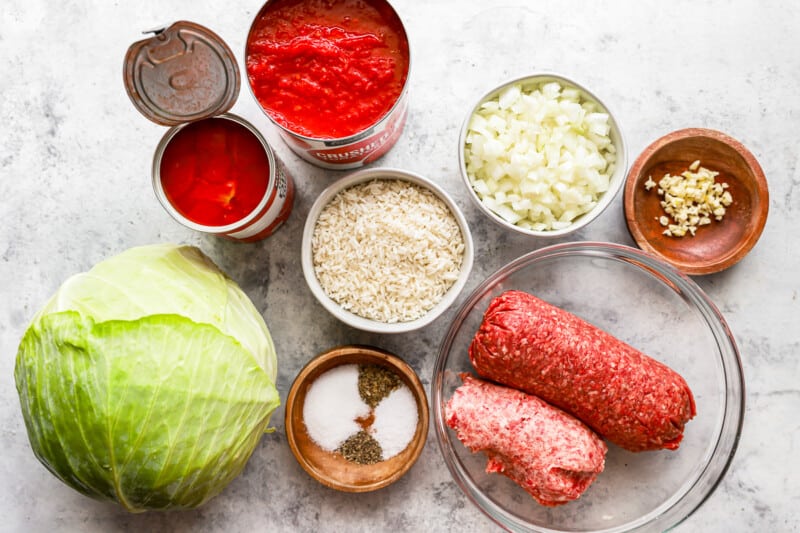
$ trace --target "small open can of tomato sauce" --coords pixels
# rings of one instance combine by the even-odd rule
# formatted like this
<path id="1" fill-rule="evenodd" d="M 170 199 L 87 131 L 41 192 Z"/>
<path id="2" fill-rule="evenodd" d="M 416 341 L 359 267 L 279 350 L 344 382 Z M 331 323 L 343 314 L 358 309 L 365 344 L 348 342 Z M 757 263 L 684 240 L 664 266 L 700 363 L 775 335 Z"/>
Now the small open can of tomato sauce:
<path id="1" fill-rule="evenodd" d="M 293 206 L 294 188 L 292 179 L 261 133 L 245 119 L 227 112 L 235 102 L 240 86 L 239 71 L 231 51 L 218 36 L 206 28 L 190 22 L 182 21 L 153 32 L 155 36 L 132 44 L 125 58 L 125 84 L 134 106 L 153 122 L 171 127 L 162 138 L 156 149 L 152 170 L 153 185 L 156 196 L 170 215 L 185 226 L 202 232 L 240 241 L 256 241 L 270 236 L 288 217 Z"/>
<path id="2" fill-rule="evenodd" d="M 371 163 L 386 153 L 397 141 L 405 124 L 408 108 L 407 84 L 410 68 L 410 49 L 405 29 L 397 13 L 386 0 L 268 0 L 257 14 L 251 26 L 246 42 L 245 63 L 251 91 L 264 112 L 277 127 L 282 138 L 297 155 L 318 166 L 333 169 L 352 169 Z"/>

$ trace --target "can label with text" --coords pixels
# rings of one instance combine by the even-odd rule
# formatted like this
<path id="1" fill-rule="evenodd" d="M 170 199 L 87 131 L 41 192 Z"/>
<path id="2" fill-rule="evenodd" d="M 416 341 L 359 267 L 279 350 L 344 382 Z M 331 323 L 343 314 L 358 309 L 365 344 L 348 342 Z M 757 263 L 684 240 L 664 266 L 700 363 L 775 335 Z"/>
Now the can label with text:
<path id="1" fill-rule="evenodd" d="M 333 139 L 329 140 L 313 139 L 297 135 L 281 126 L 280 131 L 281 136 L 293 152 L 305 160 L 323 168 L 338 169 L 354 169 L 371 163 L 386 154 L 399 138 L 406 122 L 408 110 L 406 93 L 404 92 L 391 112 L 379 123 L 358 135 L 345 139 Z"/>

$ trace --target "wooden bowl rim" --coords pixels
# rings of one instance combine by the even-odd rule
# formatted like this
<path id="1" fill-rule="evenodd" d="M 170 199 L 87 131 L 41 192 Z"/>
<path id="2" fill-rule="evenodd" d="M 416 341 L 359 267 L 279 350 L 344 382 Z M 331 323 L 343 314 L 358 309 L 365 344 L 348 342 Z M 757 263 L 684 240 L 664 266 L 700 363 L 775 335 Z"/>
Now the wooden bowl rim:
<path id="1" fill-rule="evenodd" d="M 719 272 L 728 268 L 739 262 L 755 245 L 762 233 L 767 219 L 769 208 L 769 193 L 765 175 L 762 168 L 755 157 L 741 142 L 722 132 L 706 128 L 686 128 L 671 132 L 655 140 L 642 151 L 628 171 L 624 191 L 623 205 L 628 230 L 640 249 L 658 257 L 689 275 L 705 275 Z M 752 214 L 751 220 L 755 221 L 751 231 L 746 234 L 744 239 L 738 242 L 731 253 L 723 256 L 718 260 L 697 264 L 678 260 L 662 253 L 650 243 L 635 216 L 635 192 L 640 173 L 646 167 L 652 156 L 664 147 L 694 137 L 708 138 L 729 146 L 743 158 L 755 183 L 758 208 Z"/>
<path id="2" fill-rule="evenodd" d="M 294 380 L 287 397 L 284 419 L 287 440 L 291 451 L 302 468 L 313 478 L 327 487 L 346 492 L 359 493 L 373 491 L 387 486 L 398 480 L 415 464 L 426 444 L 429 424 L 429 409 L 427 395 L 418 375 L 408 363 L 387 350 L 367 345 L 350 344 L 338 346 L 321 353 L 314 357 L 303 367 Z M 371 484 L 349 484 L 327 475 L 312 466 L 306 458 L 296 439 L 295 428 L 292 421 L 295 409 L 302 409 L 301 405 L 296 405 L 298 394 L 311 377 L 315 379 L 324 372 L 342 364 L 350 364 L 345 361 L 336 363 L 341 358 L 352 354 L 365 356 L 378 364 L 390 367 L 400 376 L 411 391 L 417 403 L 418 413 L 417 431 L 408 446 L 411 450 L 408 459 L 387 476 Z M 376 465 L 354 465 L 354 468 L 368 468 Z"/>

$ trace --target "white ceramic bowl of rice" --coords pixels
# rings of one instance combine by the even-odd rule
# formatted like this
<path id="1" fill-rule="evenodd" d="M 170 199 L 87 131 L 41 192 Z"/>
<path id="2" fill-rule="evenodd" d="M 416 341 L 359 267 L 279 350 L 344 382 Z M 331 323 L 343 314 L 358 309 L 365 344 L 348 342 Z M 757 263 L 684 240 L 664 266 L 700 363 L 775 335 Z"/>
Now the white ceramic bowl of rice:
<path id="1" fill-rule="evenodd" d="M 625 181 L 626 153 L 621 130 L 609 108 L 586 88 L 558 74 L 540 73 L 510 80 L 486 93 L 468 113 L 459 136 L 459 164 L 462 178 L 478 207 L 494 222 L 518 233 L 538 237 L 562 237 L 583 228 L 602 213 L 614 199 Z"/>
<path id="2" fill-rule="evenodd" d="M 305 279 L 311 291 L 325 309 L 344 323 L 362 330 L 380 333 L 400 333 L 416 330 L 430 323 L 452 305 L 465 285 L 473 265 L 473 242 L 467 222 L 457 205 L 443 189 L 428 178 L 403 170 L 379 167 L 361 170 L 339 179 L 322 192 L 311 207 L 305 223 L 301 246 L 301 263 Z"/>

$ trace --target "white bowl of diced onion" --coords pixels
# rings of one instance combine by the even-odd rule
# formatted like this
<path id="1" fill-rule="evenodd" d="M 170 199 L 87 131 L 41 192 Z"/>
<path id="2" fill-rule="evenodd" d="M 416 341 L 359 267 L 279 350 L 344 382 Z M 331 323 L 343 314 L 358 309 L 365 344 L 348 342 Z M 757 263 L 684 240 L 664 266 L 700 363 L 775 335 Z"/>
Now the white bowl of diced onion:
<path id="1" fill-rule="evenodd" d="M 538 237 L 562 237 L 586 226 L 606 209 L 621 189 L 625 180 L 626 154 L 623 136 L 616 120 L 605 104 L 585 87 L 565 77 L 551 73 L 540 73 L 510 80 L 486 93 L 468 113 L 459 136 L 459 164 L 462 177 L 473 199 L 482 211 L 498 224 L 521 234 Z"/>

